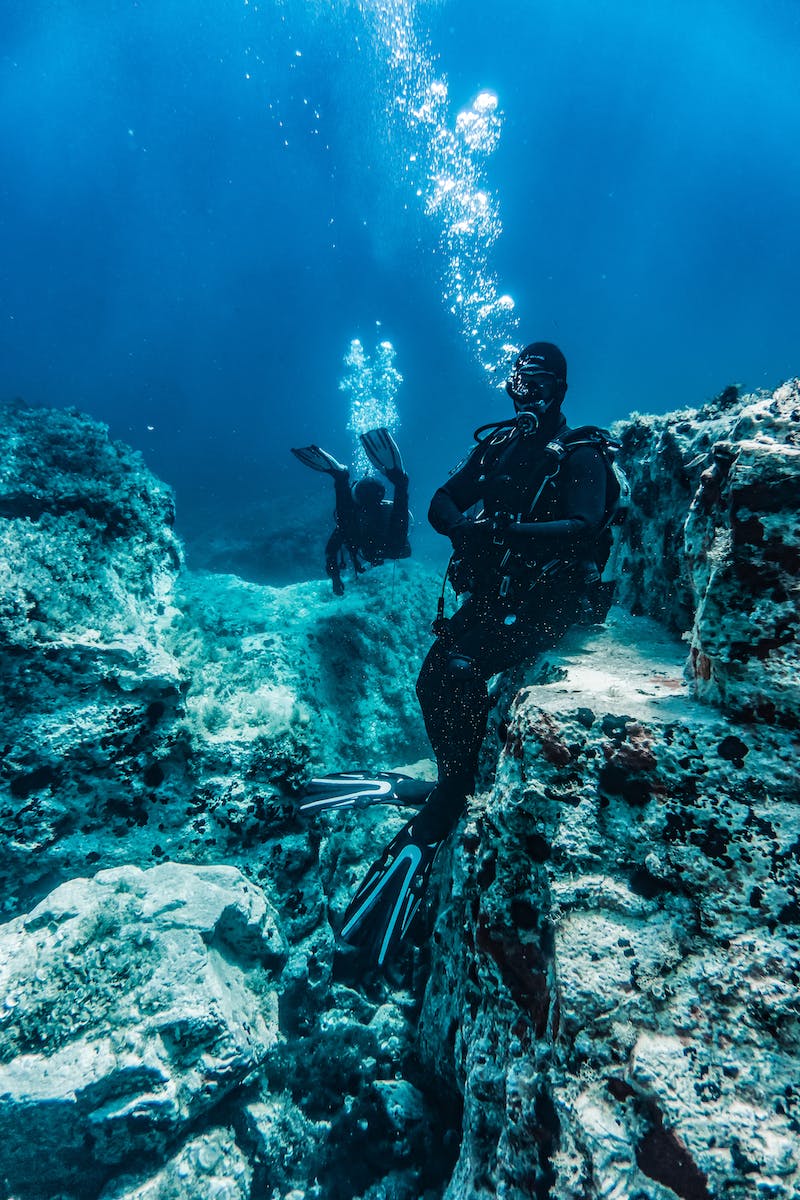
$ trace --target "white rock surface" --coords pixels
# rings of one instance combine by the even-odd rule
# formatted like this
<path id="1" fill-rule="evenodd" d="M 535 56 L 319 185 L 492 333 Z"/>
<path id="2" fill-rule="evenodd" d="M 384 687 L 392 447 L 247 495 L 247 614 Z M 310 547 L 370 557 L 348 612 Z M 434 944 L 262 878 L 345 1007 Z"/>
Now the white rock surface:
<path id="1" fill-rule="evenodd" d="M 28 915 L 0 928 L 0 1144 L 3 1148 L 3 1174 L 11 1187 L 43 1194 L 102 1176 L 134 1154 L 159 1152 L 263 1063 L 278 1038 L 277 1001 L 272 978 L 286 955 L 277 920 L 260 891 L 233 868 L 199 868 L 168 863 L 145 872 L 135 867 L 116 868 L 62 885 Z"/>
<path id="2" fill-rule="evenodd" d="M 250 1200 L 253 1171 L 247 1158 L 237 1145 L 232 1130 L 218 1129 L 192 1139 L 158 1172 L 151 1178 L 123 1178 L 101 1192 L 100 1200 L 183 1200 L 187 1197 L 197 1200 Z"/>

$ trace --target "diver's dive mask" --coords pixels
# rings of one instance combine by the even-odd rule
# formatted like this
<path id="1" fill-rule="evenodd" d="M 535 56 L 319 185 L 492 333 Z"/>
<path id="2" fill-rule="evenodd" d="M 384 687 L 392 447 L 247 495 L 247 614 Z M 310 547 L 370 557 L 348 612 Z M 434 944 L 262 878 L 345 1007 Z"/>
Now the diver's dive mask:
<path id="1" fill-rule="evenodd" d="M 537 363 L 527 363 L 523 362 L 515 365 L 506 383 L 506 390 L 513 400 L 517 416 L 517 425 L 523 436 L 535 432 L 541 419 L 552 407 L 560 404 L 564 390 L 563 383 L 551 372 L 543 370 Z"/>
<path id="2" fill-rule="evenodd" d="M 534 363 L 515 365 L 506 385 L 506 389 L 513 400 L 517 412 L 532 411 L 542 415 L 555 402 L 560 402 L 562 390 L 560 382 L 552 372 L 544 371 Z"/>

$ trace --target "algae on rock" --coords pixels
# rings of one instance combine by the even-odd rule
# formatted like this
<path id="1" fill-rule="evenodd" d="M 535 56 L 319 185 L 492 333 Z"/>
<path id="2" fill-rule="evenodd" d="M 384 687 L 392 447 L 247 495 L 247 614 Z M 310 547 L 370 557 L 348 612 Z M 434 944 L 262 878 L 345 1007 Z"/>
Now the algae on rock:
<path id="1" fill-rule="evenodd" d="M 164 865 L 144 871 L 134 867 L 118 868 L 62 885 L 28 915 L 0 927 L 0 990 L 5 1000 L 0 1031 L 0 1137 L 3 1177 L 16 1194 L 46 1195 L 66 1186 L 84 1192 L 136 1155 L 163 1152 L 206 1111 L 246 1080 L 264 1061 L 278 1039 L 277 977 L 287 954 L 276 916 L 259 891 L 235 869 Z"/>

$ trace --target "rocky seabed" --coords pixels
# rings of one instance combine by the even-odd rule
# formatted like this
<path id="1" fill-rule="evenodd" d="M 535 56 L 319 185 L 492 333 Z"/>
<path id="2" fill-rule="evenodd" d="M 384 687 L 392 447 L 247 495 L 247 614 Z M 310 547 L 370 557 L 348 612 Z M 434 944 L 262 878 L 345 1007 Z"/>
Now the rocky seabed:
<path id="1" fill-rule="evenodd" d="M 793 1200 L 800 1195 L 800 799 L 797 776 L 800 514 L 800 384 L 793 380 L 773 392 L 739 397 L 732 388 L 702 409 L 631 418 L 615 430 L 632 487 L 631 511 L 615 542 L 616 603 L 604 625 L 574 629 L 557 652 L 498 681 L 480 788 L 436 869 L 420 936 L 384 975 L 369 974 L 336 944 L 334 931 L 367 859 L 404 819 L 395 809 L 299 816 L 297 792 L 311 773 L 354 766 L 432 771 L 413 691 L 440 580 L 417 561 L 368 573 L 337 600 L 325 580 L 274 588 L 184 567 L 170 493 L 132 452 L 79 412 L 7 406 L 0 439 L 0 648 L 4 718 L 0 810 L 0 1195 L 17 1200 L 490 1200 Z"/>

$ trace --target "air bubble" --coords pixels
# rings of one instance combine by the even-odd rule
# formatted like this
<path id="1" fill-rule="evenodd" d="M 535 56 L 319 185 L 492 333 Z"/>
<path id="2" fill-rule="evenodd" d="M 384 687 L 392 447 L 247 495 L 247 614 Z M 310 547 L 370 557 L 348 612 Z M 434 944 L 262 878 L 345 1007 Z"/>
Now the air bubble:
<path id="1" fill-rule="evenodd" d="M 485 183 L 485 165 L 498 143 L 503 123 L 497 94 L 489 90 L 480 91 L 469 105 L 458 112 L 451 126 L 448 111 L 448 84 L 446 78 L 435 76 L 431 49 L 415 35 L 412 4 L 404 0 L 362 0 L 363 17 L 374 26 L 376 44 L 385 48 L 390 74 L 387 108 L 407 136 L 404 171 L 408 176 L 407 163 L 420 161 L 419 177 L 428 179 L 427 185 L 414 187 L 428 217 L 437 224 L 439 247 L 445 259 L 442 281 L 443 304 L 457 317 L 463 336 L 469 341 L 474 354 L 487 370 L 498 370 L 515 356 L 518 322 L 512 297 L 500 294 L 496 276 L 489 268 L 489 251 L 502 232 L 497 200 Z"/>

